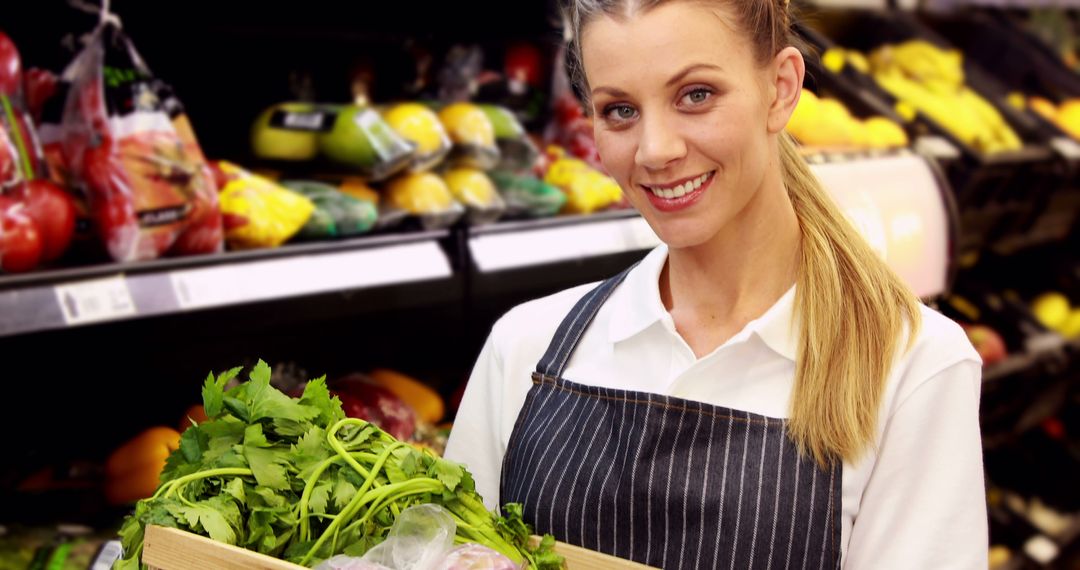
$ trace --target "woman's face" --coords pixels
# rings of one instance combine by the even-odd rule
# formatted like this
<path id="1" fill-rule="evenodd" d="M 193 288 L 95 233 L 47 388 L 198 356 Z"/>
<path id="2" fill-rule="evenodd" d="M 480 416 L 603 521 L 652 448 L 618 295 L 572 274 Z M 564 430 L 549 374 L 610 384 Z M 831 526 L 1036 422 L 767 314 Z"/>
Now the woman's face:
<path id="1" fill-rule="evenodd" d="M 696 246 L 716 236 L 745 210 L 763 183 L 770 159 L 769 111 L 775 89 L 769 89 L 768 71 L 755 62 L 749 40 L 734 28 L 729 15 L 720 8 L 697 2 L 670 2 L 623 19 L 601 16 L 589 22 L 582 32 L 582 59 L 591 92 L 595 138 L 602 163 L 660 238 L 672 248 Z"/>

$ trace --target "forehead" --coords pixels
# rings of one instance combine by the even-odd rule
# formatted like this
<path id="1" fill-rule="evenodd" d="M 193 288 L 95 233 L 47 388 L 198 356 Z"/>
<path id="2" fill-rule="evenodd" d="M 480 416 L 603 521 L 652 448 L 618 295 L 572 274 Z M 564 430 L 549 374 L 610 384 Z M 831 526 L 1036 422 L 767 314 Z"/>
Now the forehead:
<path id="1" fill-rule="evenodd" d="M 719 66 L 727 70 L 747 67 L 752 60 L 749 40 L 736 29 L 731 11 L 718 2 L 677 1 L 664 3 L 646 10 L 598 16 L 586 23 L 581 32 L 582 61 L 590 84 L 595 86 L 606 81 L 619 82 L 628 78 L 651 79 L 676 73 L 684 66 L 705 63 Z"/>

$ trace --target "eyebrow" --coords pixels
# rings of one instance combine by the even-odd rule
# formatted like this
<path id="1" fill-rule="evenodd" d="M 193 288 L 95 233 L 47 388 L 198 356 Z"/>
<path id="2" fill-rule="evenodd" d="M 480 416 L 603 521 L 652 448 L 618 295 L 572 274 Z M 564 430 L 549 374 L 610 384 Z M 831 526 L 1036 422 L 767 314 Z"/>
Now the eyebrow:
<path id="1" fill-rule="evenodd" d="M 709 70 L 722 71 L 721 67 L 714 64 L 699 63 L 689 65 L 679 72 L 666 82 L 665 86 L 669 87 L 684 79 L 688 75 L 697 70 Z M 613 87 L 601 86 L 594 89 L 591 94 L 595 95 L 601 93 L 607 93 L 616 98 L 625 97 L 628 93 Z"/>

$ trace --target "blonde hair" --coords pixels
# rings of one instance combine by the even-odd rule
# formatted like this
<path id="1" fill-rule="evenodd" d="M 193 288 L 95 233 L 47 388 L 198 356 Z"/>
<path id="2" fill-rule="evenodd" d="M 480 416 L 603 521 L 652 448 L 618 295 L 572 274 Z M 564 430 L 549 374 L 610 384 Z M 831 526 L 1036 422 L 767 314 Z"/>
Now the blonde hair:
<path id="1" fill-rule="evenodd" d="M 779 135 L 779 155 L 783 181 L 799 223 L 801 239 L 795 304 L 800 326 L 795 378 L 786 431 L 801 452 L 825 466 L 836 460 L 854 461 L 874 444 L 885 385 L 907 327 L 908 335 L 904 350 L 910 349 L 922 321 L 917 297 L 863 239 L 814 176 L 792 138 L 785 131 Z M 758 64 L 764 64 L 783 48 L 798 43 L 791 33 L 787 3 L 783 0 L 725 0 L 741 29 L 751 39 Z M 582 27 L 600 14 L 620 18 L 661 4 L 666 0 L 571 0 L 566 7 L 567 25 L 572 35 L 569 48 L 571 76 L 581 86 L 587 86 L 581 63 L 580 42 Z"/>

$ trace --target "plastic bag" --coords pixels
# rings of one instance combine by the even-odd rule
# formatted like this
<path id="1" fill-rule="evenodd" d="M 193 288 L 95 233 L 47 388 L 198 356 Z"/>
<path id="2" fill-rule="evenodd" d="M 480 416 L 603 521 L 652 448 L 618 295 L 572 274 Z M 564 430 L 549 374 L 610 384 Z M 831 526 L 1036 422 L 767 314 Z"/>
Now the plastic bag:
<path id="1" fill-rule="evenodd" d="M 496 142 L 495 128 L 491 121 L 481 108 L 469 103 L 454 103 L 443 108 L 438 114 L 440 120 L 446 129 L 454 146 L 447 160 L 450 165 L 489 170 L 495 167 L 500 159 L 500 152 Z"/>
<path id="2" fill-rule="evenodd" d="M 429 173 L 406 174 L 391 181 L 387 188 L 387 200 L 390 205 L 402 209 L 419 218 L 426 229 L 435 229 L 448 227 L 461 218 L 465 211 L 464 207 L 455 200 L 445 182 L 437 174 Z"/>
<path id="3" fill-rule="evenodd" d="M 407 508 L 398 516 L 385 540 L 368 551 L 360 560 L 364 562 L 378 564 L 393 570 L 429 570 L 437 565 L 453 546 L 456 529 L 456 524 L 451 516 L 440 506 L 432 504 L 423 504 Z M 327 570 L 320 566 L 316 570 Z"/>
<path id="4" fill-rule="evenodd" d="M 157 258 L 172 249 L 179 254 L 204 253 L 221 250 L 222 225 L 213 178 L 180 105 L 168 86 L 153 76 L 125 34 L 112 21 L 105 21 L 91 34 L 89 41 L 63 75 L 70 80 L 62 121 L 62 149 L 65 162 L 75 177 L 85 183 L 91 216 L 110 256 L 118 262 Z"/>
<path id="5" fill-rule="evenodd" d="M 622 199 L 621 188 L 613 179 L 594 169 L 584 161 L 567 156 L 564 150 L 551 146 L 549 153 L 553 160 L 544 177 L 544 181 L 560 188 L 567 194 L 567 201 L 563 211 L 568 213 L 589 214 L 617 203 Z"/>
<path id="6" fill-rule="evenodd" d="M 352 236 L 362 234 L 371 230 L 377 220 L 377 210 L 375 205 L 369 201 L 357 199 L 340 191 L 332 185 L 314 181 L 288 180 L 280 184 L 311 199 L 315 206 L 315 211 L 300 233 L 301 237 L 314 239 Z"/>
<path id="7" fill-rule="evenodd" d="M 518 175 L 510 173 L 497 171 L 489 174 L 497 186 L 506 203 L 506 215 L 513 217 L 546 217 L 556 215 L 563 207 L 567 200 L 566 195 L 557 188 L 530 175 Z"/>
<path id="8" fill-rule="evenodd" d="M 521 567 L 502 554 L 488 547 L 474 543 L 466 543 L 455 548 L 446 555 L 432 570 L 520 570 Z"/>
<path id="9" fill-rule="evenodd" d="M 298 232 L 310 218 L 315 207 L 311 200 L 304 196 L 288 190 L 266 179 L 251 173 L 231 163 L 220 161 L 217 165 L 227 180 L 220 194 L 221 207 L 225 220 L 225 235 L 230 247 L 236 249 L 266 248 L 279 246 Z"/>
<path id="10" fill-rule="evenodd" d="M 428 108 L 418 103 L 401 103 L 386 109 L 383 113 L 384 120 L 401 136 L 416 146 L 416 150 L 409 166 L 410 172 L 422 172 L 430 169 L 442 162 L 453 146 L 443 125 L 436 114 Z"/>
<path id="11" fill-rule="evenodd" d="M 473 225 L 481 225 L 494 222 L 502 215 L 505 209 L 505 205 L 491 180 L 483 171 L 467 168 L 454 168 L 444 173 L 443 178 L 448 188 L 455 199 L 466 206 L 469 223 Z"/>
<path id="12" fill-rule="evenodd" d="M 527 134 L 519 119 L 509 110 L 504 107 L 488 104 L 477 105 L 488 118 L 492 124 L 500 157 L 496 169 L 510 171 L 527 170 L 533 167 L 539 155 L 539 151 Z"/>
<path id="13" fill-rule="evenodd" d="M 341 105 L 323 108 L 333 111 L 334 117 L 330 127 L 318 135 L 318 144 L 321 155 L 338 165 L 356 170 L 360 175 L 372 181 L 379 181 L 388 178 L 408 166 L 415 152 L 415 146 L 401 137 L 371 107 L 356 105 Z"/>

